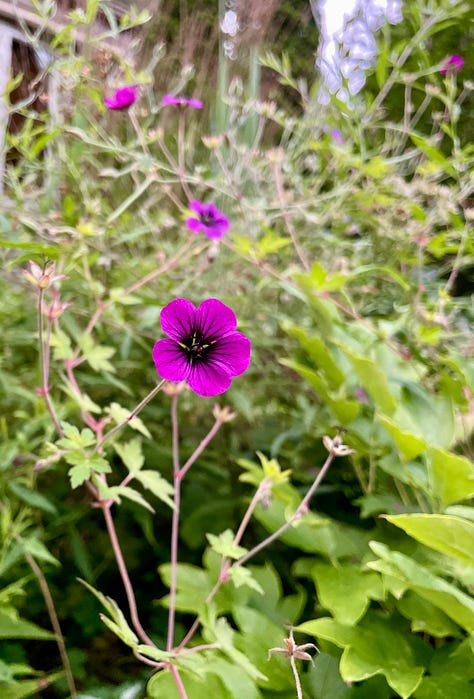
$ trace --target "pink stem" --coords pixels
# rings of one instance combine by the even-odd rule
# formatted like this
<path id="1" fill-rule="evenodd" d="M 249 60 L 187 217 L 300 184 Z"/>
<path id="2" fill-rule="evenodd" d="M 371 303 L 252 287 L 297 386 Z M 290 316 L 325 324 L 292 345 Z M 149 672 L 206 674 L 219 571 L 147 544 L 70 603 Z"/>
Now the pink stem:
<path id="1" fill-rule="evenodd" d="M 133 589 L 118 539 L 112 516 L 110 510 L 110 504 L 106 503 L 100 503 L 104 516 L 109 536 L 125 590 L 129 606 L 130 613 L 133 625 L 137 633 L 146 645 L 156 648 L 156 644 L 151 640 L 143 628 L 139 619 L 137 607 Z"/>
<path id="2" fill-rule="evenodd" d="M 186 691 L 180 676 L 178 669 L 174 665 L 170 665 L 170 670 L 180 695 L 181 699 L 188 699 Z"/>
<path id="3" fill-rule="evenodd" d="M 174 643 L 175 609 L 176 601 L 177 570 L 178 560 L 178 544 L 179 526 L 181 485 L 179 457 L 179 430 L 177 406 L 178 406 L 178 395 L 172 396 L 171 411 L 172 433 L 173 472 L 174 480 L 174 507 L 172 518 L 171 545 L 171 573 L 168 622 L 167 645 L 167 651 L 171 653 Z"/>
<path id="4" fill-rule="evenodd" d="M 49 355 L 50 351 L 49 334 L 45 344 L 43 333 L 43 325 L 42 304 L 44 291 L 40 286 L 38 296 L 38 329 L 40 370 L 41 374 L 42 390 L 46 405 L 48 411 L 58 434 L 62 438 L 64 434 L 54 408 L 49 392 L 48 379 L 49 381 Z"/>
<path id="5" fill-rule="evenodd" d="M 215 436 L 223 423 L 221 420 L 217 419 L 215 423 L 209 432 L 200 443 L 196 449 L 186 462 L 182 468 L 178 472 L 177 476 L 181 481 L 188 471 Z"/>

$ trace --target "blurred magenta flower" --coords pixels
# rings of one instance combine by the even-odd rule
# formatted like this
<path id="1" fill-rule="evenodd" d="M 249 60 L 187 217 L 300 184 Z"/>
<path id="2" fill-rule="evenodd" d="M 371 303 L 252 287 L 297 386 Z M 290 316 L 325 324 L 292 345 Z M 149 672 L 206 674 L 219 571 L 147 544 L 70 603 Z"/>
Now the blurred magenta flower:
<path id="1" fill-rule="evenodd" d="M 204 301 L 197 308 L 187 299 L 179 298 L 174 300 L 162 309 L 160 316 L 161 328 L 170 337 L 157 341 L 153 349 L 153 358 L 158 374 L 164 379 L 176 382 L 187 381 L 191 389 L 200 396 L 208 397 L 223 393 L 230 387 L 233 377 L 240 375 L 249 367 L 251 344 L 247 337 L 236 330 L 237 321 L 233 310 L 217 299 L 211 298 Z"/>
<path id="2" fill-rule="evenodd" d="M 162 97 L 162 105 L 188 106 L 197 109 L 202 109 L 204 105 L 202 101 L 198 99 L 182 97 L 177 97 L 169 94 Z"/>
<path id="3" fill-rule="evenodd" d="M 139 85 L 135 85 L 133 86 L 124 86 L 117 89 L 112 97 L 106 98 L 104 99 L 104 103 L 107 108 L 111 110 L 120 110 L 125 109 L 132 105 L 137 100 Z"/>
<path id="4" fill-rule="evenodd" d="M 186 221 L 187 228 L 194 232 L 202 232 L 209 238 L 213 239 L 220 238 L 229 230 L 230 226 L 228 218 L 212 203 L 207 204 L 199 201 L 190 201 L 189 208 L 197 214 L 197 217 L 189 217 Z"/>
<path id="5" fill-rule="evenodd" d="M 447 74 L 452 72 L 456 72 L 456 73 L 461 71 L 464 65 L 464 60 L 462 56 L 457 54 L 453 54 L 444 61 L 443 66 L 440 70 L 440 74 Z"/>

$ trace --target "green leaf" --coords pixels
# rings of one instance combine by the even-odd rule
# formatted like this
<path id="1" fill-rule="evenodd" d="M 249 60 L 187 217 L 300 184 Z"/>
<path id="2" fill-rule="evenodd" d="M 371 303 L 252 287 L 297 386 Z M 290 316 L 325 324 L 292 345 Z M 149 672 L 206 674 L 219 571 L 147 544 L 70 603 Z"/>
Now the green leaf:
<path id="1" fill-rule="evenodd" d="M 415 145 L 422 151 L 431 162 L 437 165 L 453 178 L 457 179 L 458 175 L 457 171 L 453 166 L 437 148 L 426 138 L 410 132 L 410 138 Z"/>
<path id="2" fill-rule="evenodd" d="M 78 428 L 63 421 L 61 424 L 65 437 L 57 441 L 58 446 L 64 449 L 81 449 L 86 448 L 95 444 L 96 440 L 94 433 L 88 427 L 79 432 Z"/>
<path id="3" fill-rule="evenodd" d="M 18 498 L 32 507 L 49 513 L 53 515 L 57 514 L 57 510 L 53 503 L 41 494 L 14 481 L 8 484 L 8 487 Z"/>
<path id="4" fill-rule="evenodd" d="M 114 443 L 114 448 L 131 474 L 134 475 L 141 469 L 144 463 L 144 457 L 142 452 L 141 439 L 136 438 L 125 444 Z"/>
<path id="5" fill-rule="evenodd" d="M 142 494 L 132 488 L 128 486 L 118 486 L 116 487 L 110 488 L 110 492 L 119 497 L 124 497 L 140 505 L 148 510 L 153 513 L 155 513 L 155 511 L 151 505 L 146 501 Z"/>
<path id="6" fill-rule="evenodd" d="M 357 565 L 351 565 L 336 567 L 322 563 L 318 563 L 312 567 L 312 577 L 317 588 L 319 601 L 324 608 L 329 610 L 339 622 L 349 624 L 356 624 L 363 616 L 367 610 L 371 599 L 383 600 L 385 595 L 381 577 L 377 574 L 364 572 Z"/>
<path id="7" fill-rule="evenodd" d="M 314 362 L 318 371 L 322 371 L 325 375 L 329 386 L 335 390 L 343 383 L 345 378 L 343 373 L 334 359 L 330 351 L 323 341 L 318 336 L 310 336 L 300 327 L 291 323 L 283 323 L 282 326 L 285 332 L 298 339 L 301 345 Z"/>
<path id="8" fill-rule="evenodd" d="M 60 562 L 51 554 L 43 543 L 34 537 L 22 538 L 19 542 L 20 546 L 34 558 L 40 560 L 50 563 L 56 566 L 61 566 Z"/>
<path id="9" fill-rule="evenodd" d="M 69 475 L 71 483 L 71 487 L 74 489 L 82 484 L 89 479 L 91 472 L 89 465 L 85 458 L 82 463 L 74 466 L 69 470 Z"/>
<path id="10" fill-rule="evenodd" d="M 378 420 L 388 432 L 396 446 L 402 460 L 409 461 L 423 453 L 427 447 L 425 440 L 399 428 L 393 420 L 385 416 L 377 415 Z"/>
<path id="11" fill-rule="evenodd" d="M 206 600 L 215 583 L 215 579 L 211 579 L 209 572 L 196 566 L 182 563 L 178 565 L 176 605 L 177 610 L 191 613 L 195 615 L 206 607 Z M 161 565 L 158 570 L 164 584 L 170 587 L 171 577 L 171 565 L 168 563 Z M 164 598 L 159 601 L 165 606 L 168 606 L 169 598 Z"/>
<path id="12" fill-rule="evenodd" d="M 104 595 L 82 579 L 78 578 L 79 582 L 85 586 L 97 599 L 101 603 L 108 613 L 110 617 L 106 617 L 101 614 L 101 619 L 125 644 L 133 648 L 137 647 L 139 643 L 138 638 L 129 626 L 118 604 L 111 598 Z"/>
<path id="13" fill-rule="evenodd" d="M 429 670 L 429 675 L 424 678 L 416 694 L 416 699 L 464 699 L 471 699 L 473 695 L 474 665 L 472 649 L 469 644 L 469 638 L 459 644 L 453 643 L 446 643 L 435 651 L 432 657 Z"/>
<path id="14" fill-rule="evenodd" d="M 387 415 L 392 415 L 395 411 L 397 407 L 396 401 L 390 390 L 386 375 L 376 362 L 367 357 L 354 353 L 345 346 L 339 345 L 351 362 L 354 369 L 363 387 L 371 397 L 376 405 Z"/>
<path id="15" fill-rule="evenodd" d="M 89 456 L 88 455 L 87 460 L 90 467 L 94 472 L 99 474 L 106 473 L 110 473 L 112 469 L 110 465 L 107 460 L 103 458 L 100 454 L 93 454 Z"/>
<path id="16" fill-rule="evenodd" d="M 53 355 L 55 359 L 61 360 L 62 359 L 71 359 L 74 354 L 69 336 L 58 327 L 54 332 L 51 333 L 50 340 L 50 344 L 54 351 Z"/>
<path id="17" fill-rule="evenodd" d="M 411 591 L 407 591 L 400 600 L 397 601 L 397 608 L 404 617 L 411 620 L 411 628 L 414 633 L 425 633 L 438 638 L 455 637 L 460 635 L 460 629 L 444 612 L 426 599 Z"/>
<path id="18" fill-rule="evenodd" d="M 444 450 L 436 448 L 429 448 L 428 453 L 430 458 L 432 475 L 435 493 L 440 499 L 443 506 L 472 497 L 474 494 L 474 467 L 471 461 L 464 457 L 456 455 Z"/>
<path id="19" fill-rule="evenodd" d="M 173 486 L 166 481 L 158 472 L 151 470 L 142 470 L 135 473 L 135 478 L 148 490 L 159 499 L 169 506 L 173 510 L 176 508 L 173 500 L 174 492 Z"/>
<path id="20" fill-rule="evenodd" d="M 237 589 L 242 586 L 246 586 L 256 591 L 263 596 L 264 590 L 254 577 L 249 569 L 245 568 L 242 566 L 237 566 L 239 567 L 229 569 L 228 574 Z"/>
<path id="21" fill-rule="evenodd" d="M 117 424 L 124 422 L 130 416 L 130 410 L 125 409 L 117 403 L 113 401 L 105 412 L 108 413 Z M 133 419 L 127 422 L 127 425 L 133 429 L 141 433 L 146 437 L 151 438 L 151 435 L 140 418 L 134 417 Z"/>
<path id="22" fill-rule="evenodd" d="M 367 562 L 368 567 L 397 580 L 429 601 L 441 610 L 463 628 L 470 632 L 474 632 L 474 600 L 454 585 L 433 573 L 426 567 L 416 562 L 408 556 L 391 550 L 383 544 L 376 542 L 371 542 L 370 547 L 381 560 Z"/>
<path id="23" fill-rule="evenodd" d="M 406 514 L 386 517 L 388 521 L 404 530 L 407 534 L 423 544 L 442 553 L 453 557 L 470 566 L 474 566 L 474 523 L 458 517 L 441 514 Z"/>
<path id="24" fill-rule="evenodd" d="M 350 699 L 350 695 L 352 690 L 341 678 L 339 670 L 339 663 L 337 659 L 325 652 L 320 652 L 314 660 L 315 665 L 310 672 L 308 678 L 314 696 L 318 698 L 337 699 Z"/>
<path id="25" fill-rule="evenodd" d="M 388 617 L 370 613 L 356 627 L 345 625 L 331 618 L 322 618 L 306 622 L 298 626 L 294 629 L 328 641 L 344 649 L 340 663 L 341 675 L 346 682 L 359 682 L 379 674 L 383 674 L 391 688 L 404 699 L 409 698 L 420 684 L 425 668 L 419 665 L 415 646 L 408 637 L 393 624 Z"/>
<path id="26" fill-rule="evenodd" d="M 247 655 L 236 648 L 235 643 L 237 635 L 225 618 L 218 618 L 213 629 L 206 627 L 203 631 L 203 635 L 208 642 L 216 643 L 221 650 L 233 661 L 234 665 L 237 665 L 252 678 L 255 680 L 266 680 L 267 678 L 251 661 Z"/>
<path id="27" fill-rule="evenodd" d="M 49 631 L 44 630 L 35 624 L 24 620 L 18 617 L 16 611 L 12 609 L 10 615 L 4 611 L 0 611 L 0 639 L 16 639 L 51 640 L 55 640 L 55 635 Z"/>
<path id="28" fill-rule="evenodd" d="M 62 385 L 64 392 L 79 406 L 82 411 L 91 413 L 100 414 L 102 410 L 86 393 L 82 392 L 80 397 L 69 382 L 65 381 Z"/>
<path id="29" fill-rule="evenodd" d="M 315 390 L 320 397 L 328 406 L 333 412 L 338 422 L 344 425 L 348 425 L 360 413 L 360 406 L 357 401 L 351 400 L 339 395 L 335 392 L 331 392 L 324 379 L 318 372 L 298 362 L 291 360 L 281 359 L 279 363 L 292 369 L 302 376 Z"/>
<path id="30" fill-rule="evenodd" d="M 206 536 L 213 550 L 217 553 L 225 557 L 231 558 L 236 560 L 242 557 L 247 551 L 247 549 L 234 544 L 234 534 L 229 528 L 218 536 L 208 533 Z"/>
<path id="31" fill-rule="evenodd" d="M 115 374 L 116 368 L 107 360 L 114 355 L 116 350 L 114 348 L 100 345 L 96 345 L 84 355 L 86 360 L 94 371 L 107 371 Z"/>

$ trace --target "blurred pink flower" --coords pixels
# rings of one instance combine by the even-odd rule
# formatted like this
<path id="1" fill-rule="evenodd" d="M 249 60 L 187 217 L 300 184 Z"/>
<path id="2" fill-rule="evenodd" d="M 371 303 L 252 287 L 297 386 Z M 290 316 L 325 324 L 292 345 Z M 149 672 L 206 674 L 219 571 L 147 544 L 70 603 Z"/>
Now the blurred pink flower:
<path id="1" fill-rule="evenodd" d="M 457 54 L 453 54 L 444 61 L 443 66 L 440 70 L 440 74 L 447 74 L 452 72 L 456 72 L 456 73 L 461 71 L 464 65 L 464 60 L 462 56 Z"/>
<path id="2" fill-rule="evenodd" d="M 124 86 L 117 89 L 112 97 L 106 98 L 104 99 L 104 103 L 107 108 L 111 110 L 122 110 L 127 108 L 133 104 L 137 100 L 139 86 L 135 85 L 133 86 Z"/>
<path id="3" fill-rule="evenodd" d="M 187 228 L 193 232 L 204 233 L 208 238 L 215 239 L 220 238 L 229 230 L 230 226 L 229 219 L 212 203 L 207 204 L 199 201 L 191 201 L 189 207 L 197 216 L 187 218 L 186 222 Z"/>
<path id="4" fill-rule="evenodd" d="M 177 97 L 169 94 L 162 97 L 162 104 L 165 105 L 186 106 L 191 107 L 197 109 L 202 109 L 204 105 L 202 101 L 198 99 L 182 97 Z"/>
<path id="5" fill-rule="evenodd" d="M 48 288 L 53 283 L 56 281 L 68 278 L 64 275 L 55 275 L 55 265 L 53 262 L 45 264 L 43 268 L 33 261 L 29 261 L 29 269 L 22 271 L 28 281 L 39 288 L 44 289 Z"/>

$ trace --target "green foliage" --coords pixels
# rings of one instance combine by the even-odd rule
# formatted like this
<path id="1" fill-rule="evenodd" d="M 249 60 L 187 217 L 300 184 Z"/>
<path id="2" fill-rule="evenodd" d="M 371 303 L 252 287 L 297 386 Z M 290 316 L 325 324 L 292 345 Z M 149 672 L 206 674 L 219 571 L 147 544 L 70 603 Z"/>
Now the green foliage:
<path id="1" fill-rule="evenodd" d="M 59 699 L 69 691 L 47 620 L 43 585 L 51 590 L 81 698 L 182 697 L 176 677 L 178 672 L 189 699 L 213 695 L 227 699 L 294 699 L 297 691 L 287 651 L 291 626 L 297 645 L 318 644 L 314 665 L 295 655 L 304 699 L 471 698 L 474 684 L 474 518 L 472 302 L 472 147 L 469 142 L 467 70 L 443 77 L 438 71 L 445 54 L 467 42 L 468 3 L 405 3 L 405 23 L 380 30 L 380 57 L 364 92 L 345 104 L 334 96 L 326 106 L 317 101 L 320 85 L 305 63 L 300 35 L 313 36 L 308 4 L 281 3 L 267 29 L 286 44 L 257 60 L 257 41 L 249 32 L 239 48 L 244 65 L 219 61 L 218 95 L 211 61 L 206 62 L 203 112 L 160 107 L 160 74 L 171 80 L 165 91 L 191 94 L 199 81 L 192 69 L 163 71 L 161 47 L 138 68 L 126 64 L 129 29 L 148 22 L 148 12 L 133 9 L 117 19 L 109 2 L 89 0 L 51 40 L 53 74 L 60 92 L 59 114 L 12 102 L 8 109 L 24 124 L 7 138 L 12 157 L 5 169 L 5 200 L 0 217 L 1 292 L 0 603 L 0 695 L 8 699 L 34 696 L 44 689 Z M 220 299 L 234 308 L 240 327 L 252 340 L 252 364 L 221 399 L 239 414 L 203 449 L 214 403 L 181 388 L 175 416 L 173 389 L 142 403 L 158 382 L 151 358 L 162 307 L 175 297 Z M 231 232 L 220 242 L 185 229 L 190 199 L 213 200 L 231 219 Z M 129 110 L 107 112 L 102 99 L 118 83 L 140 85 L 139 102 Z M 170 40 L 182 31 L 188 3 L 178 3 L 160 29 Z M 45 272 L 53 261 L 58 278 L 33 285 L 21 272 L 31 258 Z M 170 564 L 170 521 L 179 514 L 182 527 L 176 566 Z M 335 456 L 311 501 L 300 504 L 328 458 L 327 444 Z M 50 3 L 35 3 L 46 42 Z M 167 638 L 168 609 L 177 610 L 173 639 Z M 132 585 L 140 619 L 149 637 L 144 637 L 129 599 Z M 125 53 L 103 58 L 104 39 Z M 259 75 L 270 97 L 275 103 L 259 102 Z M 107 21 L 99 36 L 88 27 L 96 18 Z M 184 481 L 175 465 L 194 462 Z M 22 83 L 18 77 L 7 86 L 9 95 Z M 89 41 L 76 53 L 79 35 Z M 202 8 L 217 23 L 207 2 Z M 199 48 L 214 40 L 201 36 Z M 330 137 L 337 126 L 343 140 Z"/>

